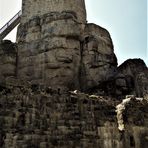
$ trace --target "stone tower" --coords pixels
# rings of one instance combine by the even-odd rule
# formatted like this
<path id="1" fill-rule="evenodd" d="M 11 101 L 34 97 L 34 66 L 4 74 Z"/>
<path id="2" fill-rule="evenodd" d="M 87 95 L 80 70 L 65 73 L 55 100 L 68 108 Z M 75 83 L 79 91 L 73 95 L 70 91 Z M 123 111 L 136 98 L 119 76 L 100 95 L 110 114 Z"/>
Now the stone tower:
<path id="1" fill-rule="evenodd" d="M 25 23 L 28 21 L 32 18 L 37 16 L 41 16 L 46 14 L 50 14 L 52 11 L 53 13 L 60 12 L 58 13 L 65 12 L 73 12 L 76 16 L 78 21 L 82 23 L 85 23 L 86 19 L 86 15 L 85 4 L 84 0 L 41 0 L 22 0 L 22 8 L 23 14 L 22 21 L 20 22 Z"/>
<path id="2" fill-rule="evenodd" d="M 116 58 L 114 54 L 113 46 L 111 38 L 108 31 L 94 24 L 86 24 L 86 18 L 85 1 L 83 0 L 23 0 L 22 7 L 22 16 L 20 25 L 18 30 L 17 39 L 19 47 L 18 52 L 18 68 L 17 66 L 18 78 L 29 81 L 36 84 L 42 84 L 59 88 L 66 89 L 77 89 L 86 90 L 93 87 L 97 86 L 103 80 L 107 80 L 114 70 L 117 65 Z"/>

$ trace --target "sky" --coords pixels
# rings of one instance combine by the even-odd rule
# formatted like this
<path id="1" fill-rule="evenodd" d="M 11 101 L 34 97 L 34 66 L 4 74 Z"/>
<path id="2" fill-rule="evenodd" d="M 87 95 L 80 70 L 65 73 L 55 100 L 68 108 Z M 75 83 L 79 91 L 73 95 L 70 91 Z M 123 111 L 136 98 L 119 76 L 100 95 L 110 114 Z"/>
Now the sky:
<path id="1" fill-rule="evenodd" d="M 147 0 L 85 0 L 87 12 L 87 19 L 89 23 L 94 23 L 105 28 L 110 32 L 114 45 L 114 50 L 118 60 L 119 65 L 129 58 L 142 58 L 148 66 L 148 52 L 147 41 L 148 43 L 147 34 L 148 32 L 147 27 L 147 22 L 148 24 L 147 17 L 148 12 L 147 9 Z M 0 28 L 11 18 L 21 9 L 21 0 L 0 0 Z M 14 42 L 15 40 L 16 32 L 16 28 L 5 38 L 13 41 Z"/>

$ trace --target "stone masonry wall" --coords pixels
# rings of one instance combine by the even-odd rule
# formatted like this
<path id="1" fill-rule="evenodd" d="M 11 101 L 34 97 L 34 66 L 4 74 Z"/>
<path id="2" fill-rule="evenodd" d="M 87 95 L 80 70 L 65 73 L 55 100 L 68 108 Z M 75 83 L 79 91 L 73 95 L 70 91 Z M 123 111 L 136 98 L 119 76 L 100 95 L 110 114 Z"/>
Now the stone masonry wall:
<path id="1" fill-rule="evenodd" d="M 121 102 L 119 101 L 115 101 L 113 98 L 90 95 L 78 92 L 79 93 L 70 92 L 66 94 L 61 94 L 58 91 L 51 88 L 40 86 L 26 86 L 22 85 L 18 86 L 10 86 L 6 88 L 1 88 L 0 95 L 0 147 L 3 148 L 62 148 L 123 148 L 147 148 L 148 140 L 147 138 L 148 134 L 148 113 L 147 111 L 148 103 L 144 102 L 133 102 L 129 104 L 124 113 L 124 118 L 125 130 L 121 132 L 118 129 L 117 121 L 116 117 L 115 106 Z"/>

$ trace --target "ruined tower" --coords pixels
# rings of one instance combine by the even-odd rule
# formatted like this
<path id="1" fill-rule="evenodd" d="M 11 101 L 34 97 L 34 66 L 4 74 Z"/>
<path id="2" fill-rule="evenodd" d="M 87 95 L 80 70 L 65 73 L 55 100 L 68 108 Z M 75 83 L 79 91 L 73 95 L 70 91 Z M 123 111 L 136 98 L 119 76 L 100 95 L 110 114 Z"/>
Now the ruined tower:
<path id="1" fill-rule="evenodd" d="M 64 89 L 78 89 L 85 90 L 92 87 L 98 85 L 100 80 L 107 80 L 109 75 L 114 71 L 114 69 L 117 65 L 116 59 L 114 54 L 112 42 L 109 33 L 104 29 L 94 24 L 86 24 L 86 19 L 85 0 L 41 0 L 43 1 L 35 0 L 23 0 L 22 7 L 22 16 L 20 25 L 18 30 L 17 39 L 19 45 L 18 54 L 18 68 L 17 66 L 18 78 L 29 81 L 32 83 L 42 83 L 45 85 L 52 86 Z"/>
<path id="2" fill-rule="evenodd" d="M 18 43 L 12 43 L 11 41 L 5 40 L 0 43 L 0 148 L 135 148 L 147 148 L 148 142 L 148 97 L 148 70 L 144 62 L 140 59 L 128 60 L 118 67 L 113 45 L 109 32 L 105 29 L 97 25 L 86 23 L 86 16 L 84 0 L 23 0 L 21 22 L 18 29 L 17 38 Z M 121 98 L 124 98 L 126 94 L 133 94 L 137 94 L 138 98 L 132 95 L 129 95 L 119 103 Z M 139 98 L 142 94 L 146 98 Z"/>
<path id="3" fill-rule="evenodd" d="M 25 23 L 32 18 L 37 16 L 41 16 L 46 14 L 50 14 L 52 12 L 54 13 L 59 12 L 57 13 L 66 12 L 73 12 L 76 16 L 78 21 L 82 23 L 85 23 L 86 19 L 86 15 L 85 4 L 84 0 L 41 0 L 43 1 L 37 0 L 23 0 L 22 3 L 22 9 L 23 15 L 21 23 Z"/>

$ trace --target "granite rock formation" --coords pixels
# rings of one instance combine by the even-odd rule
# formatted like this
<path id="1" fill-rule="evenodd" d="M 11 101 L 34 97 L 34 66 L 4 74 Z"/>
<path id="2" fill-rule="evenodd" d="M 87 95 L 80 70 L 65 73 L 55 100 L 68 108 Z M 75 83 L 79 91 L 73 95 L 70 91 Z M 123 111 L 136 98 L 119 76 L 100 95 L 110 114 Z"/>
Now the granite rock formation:
<path id="1" fill-rule="evenodd" d="M 5 148 L 126 148 L 147 148 L 148 142 L 148 69 L 142 59 L 130 59 L 117 67 L 117 59 L 115 54 L 112 40 L 109 32 L 105 29 L 95 24 L 88 24 L 86 20 L 86 13 L 84 0 L 41 0 L 23 0 L 22 5 L 22 15 L 21 22 L 18 28 L 17 39 L 17 43 L 13 43 L 5 40 L 0 43 L 0 133 L 0 147 Z M 124 99 L 128 94 L 132 95 Z"/>

